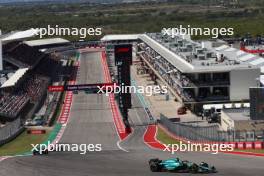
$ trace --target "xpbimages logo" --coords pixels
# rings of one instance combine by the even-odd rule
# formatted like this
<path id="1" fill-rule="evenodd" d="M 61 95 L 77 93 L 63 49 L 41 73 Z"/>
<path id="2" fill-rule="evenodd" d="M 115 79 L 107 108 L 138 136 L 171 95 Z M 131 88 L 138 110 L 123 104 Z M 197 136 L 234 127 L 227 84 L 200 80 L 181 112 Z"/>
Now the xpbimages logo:
<path id="1" fill-rule="evenodd" d="M 168 93 L 168 91 L 167 86 L 157 86 L 159 85 L 153 86 L 126 86 L 122 83 L 121 85 L 116 85 L 118 84 L 111 85 L 97 86 L 98 90 L 99 89 L 97 93 L 100 94 L 106 94 L 107 97 L 110 93 L 120 94 L 118 93 L 137 93 L 144 94 L 147 96 L 151 96 L 154 94 L 164 94 Z"/>
<path id="2" fill-rule="evenodd" d="M 57 143 L 50 143 L 50 141 L 49 140 L 47 144 L 31 144 L 32 148 L 32 150 L 31 150 L 33 153 L 36 152 L 40 154 L 42 154 L 46 152 L 54 152 L 52 151 L 61 152 L 78 152 L 83 155 L 87 153 L 88 152 L 97 152 L 102 151 L 102 145 L 100 144 L 60 144 L 56 142 Z"/>
<path id="3" fill-rule="evenodd" d="M 234 35 L 234 29 L 232 28 L 212 28 L 204 27 L 206 28 L 196 27 L 192 27 L 189 25 L 187 25 L 187 27 L 182 26 L 184 25 L 179 25 L 178 27 L 170 28 L 163 28 L 161 32 L 163 35 L 167 35 L 172 37 L 173 38 L 176 36 L 181 35 L 198 36 L 210 36 L 213 38 L 217 38 L 220 36 L 230 36 Z"/>
<path id="4" fill-rule="evenodd" d="M 102 28 L 98 27 L 88 27 L 90 28 L 83 27 L 79 28 L 75 27 L 61 27 L 58 25 L 53 26 L 49 25 L 47 27 L 43 28 L 35 28 L 35 34 L 41 38 L 45 37 L 46 36 L 78 36 L 82 39 L 86 38 L 88 36 L 98 36 L 102 35 Z"/>
<path id="5" fill-rule="evenodd" d="M 186 142 L 188 143 L 183 143 L 181 140 L 179 143 L 175 144 L 164 144 L 165 149 L 162 151 L 167 151 L 171 153 L 172 154 L 174 154 L 179 151 L 182 152 L 212 152 L 212 154 L 217 154 L 220 152 L 229 152 L 234 151 L 234 145 L 232 144 L 220 144 L 216 143 L 212 144 L 204 143 L 192 143 L 189 141 Z"/>

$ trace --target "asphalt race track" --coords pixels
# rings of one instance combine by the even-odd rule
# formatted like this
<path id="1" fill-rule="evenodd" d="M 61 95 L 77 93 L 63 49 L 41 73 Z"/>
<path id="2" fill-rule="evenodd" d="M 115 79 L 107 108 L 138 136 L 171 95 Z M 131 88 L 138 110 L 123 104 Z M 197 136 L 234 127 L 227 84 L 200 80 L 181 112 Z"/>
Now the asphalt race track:
<path id="1" fill-rule="evenodd" d="M 11 158 L 0 163 L 0 175 L 3 176 L 100 176 L 115 176 L 113 175 L 128 176 L 173 175 L 193 175 L 188 173 L 152 173 L 149 169 L 148 164 L 148 160 L 153 157 L 163 159 L 174 157 L 178 157 L 185 160 L 190 160 L 198 163 L 204 161 L 214 165 L 219 172 L 211 175 L 240 176 L 246 176 L 250 175 L 259 176 L 263 175 L 264 171 L 264 158 L 223 154 L 214 155 L 209 153 L 193 152 L 179 153 L 173 156 L 166 152 L 151 149 L 143 142 L 143 137 L 148 119 L 136 95 L 133 95 L 133 108 L 130 112 L 130 119 L 134 129 L 133 133 L 118 145 L 122 146 L 119 148 L 117 144 L 119 140 L 113 121 L 108 99 L 105 95 L 88 95 L 81 93 L 74 96 L 69 122 L 60 143 L 75 143 L 79 144 L 83 143 L 87 144 L 91 143 L 94 144 L 98 143 L 102 144 L 102 152 L 90 152 L 85 155 L 81 155 L 77 152 L 57 152 L 51 153 L 47 156 L 30 156 Z M 95 83 L 104 82 L 104 77 L 101 62 L 101 52 L 96 53 L 81 54 L 80 74 L 76 83 Z"/>

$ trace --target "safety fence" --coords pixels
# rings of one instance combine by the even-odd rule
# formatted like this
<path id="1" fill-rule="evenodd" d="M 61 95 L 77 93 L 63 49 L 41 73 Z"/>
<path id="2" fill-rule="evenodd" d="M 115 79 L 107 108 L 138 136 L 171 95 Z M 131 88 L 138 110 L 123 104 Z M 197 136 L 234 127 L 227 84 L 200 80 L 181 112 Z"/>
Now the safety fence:
<path id="1" fill-rule="evenodd" d="M 193 124 L 178 122 L 173 122 L 161 113 L 159 123 L 165 127 L 172 133 L 179 137 L 184 138 L 188 140 L 205 142 L 209 141 L 220 142 L 253 142 L 258 141 L 263 142 L 264 140 L 264 129 L 262 130 L 238 130 L 220 131 L 218 125 L 213 125 L 215 124 L 204 126 L 199 126 L 198 122 L 197 124 L 191 123 Z"/>
<path id="2" fill-rule="evenodd" d="M 9 122 L 9 123 L 2 127 L 0 127 L 0 146 L 8 142 L 14 138 L 24 130 L 24 125 L 23 127 L 22 122 L 20 118 L 19 118 L 11 122 Z"/>
<path id="3" fill-rule="evenodd" d="M 159 123 L 166 127 L 169 131 L 178 136 L 182 138 L 185 138 L 189 140 L 198 141 L 217 141 L 218 139 L 218 134 L 217 132 L 219 128 L 219 126 L 217 125 L 203 126 L 203 127 L 197 125 L 197 126 L 192 125 L 190 124 L 178 122 L 173 122 L 165 116 L 162 114 L 161 113 Z"/>

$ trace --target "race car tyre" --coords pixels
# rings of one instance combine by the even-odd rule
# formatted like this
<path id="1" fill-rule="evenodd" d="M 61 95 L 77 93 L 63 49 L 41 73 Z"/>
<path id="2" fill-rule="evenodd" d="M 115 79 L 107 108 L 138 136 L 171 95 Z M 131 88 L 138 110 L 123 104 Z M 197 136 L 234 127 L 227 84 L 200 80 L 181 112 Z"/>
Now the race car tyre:
<path id="1" fill-rule="evenodd" d="M 34 150 L 33 153 L 33 155 L 38 155 L 40 153 L 38 151 Z"/>
<path id="2" fill-rule="evenodd" d="M 215 173 L 217 172 L 215 167 L 213 166 L 212 165 L 211 170 L 214 174 Z"/>
<path id="3" fill-rule="evenodd" d="M 198 173 L 199 169 L 199 166 L 197 164 L 193 163 L 191 167 L 189 169 L 190 172 L 193 173 Z"/>
<path id="4" fill-rule="evenodd" d="M 208 168 L 209 166 L 207 163 L 203 162 L 201 162 L 200 166 L 202 166 Z"/>
<path id="5" fill-rule="evenodd" d="M 155 159 L 150 159 L 149 162 L 149 164 L 153 163 L 151 162 L 160 163 L 161 159 L 160 161 L 159 158 L 153 158 Z"/>
<path id="6" fill-rule="evenodd" d="M 150 170 L 153 172 L 159 172 L 160 170 L 160 168 L 157 162 L 151 162 L 150 165 Z"/>
<path id="7" fill-rule="evenodd" d="M 46 155 L 48 154 L 48 150 L 47 149 L 42 153 Z"/>
<path id="8" fill-rule="evenodd" d="M 189 161 L 185 160 L 183 162 L 182 160 L 183 167 L 181 167 L 185 170 L 189 169 L 188 168 L 188 165 Z"/>

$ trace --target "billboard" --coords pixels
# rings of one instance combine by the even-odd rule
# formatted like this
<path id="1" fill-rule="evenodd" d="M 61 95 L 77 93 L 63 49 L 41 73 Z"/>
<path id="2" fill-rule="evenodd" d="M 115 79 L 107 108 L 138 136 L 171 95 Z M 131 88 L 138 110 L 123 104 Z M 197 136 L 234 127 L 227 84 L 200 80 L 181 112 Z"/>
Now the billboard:
<path id="1" fill-rule="evenodd" d="M 264 120 L 264 88 L 262 87 L 258 87 L 256 88 L 250 88 L 250 116 L 252 120 Z"/>
<path id="2" fill-rule="evenodd" d="M 115 45 L 115 65 L 120 65 L 127 64 L 132 65 L 132 45 L 130 44 L 127 44 L 123 45 Z"/>
<path id="3" fill-rule="evenodd" d="M 131 82 L 130 73 L 130 66 L 132 63 L 132 45 L 130 44 L 125 44 L 121 45 L 115 45 L 115 64 L 117 67 L 117 77 L 118 83 L 119 85 L 130 86 Z M 122 112 L 122 110 L 126 111 L 126 109 L 130 109 L 131 107 L 131 94 L 129 93 L 120 93 L 119 96 L 119 105 L 121 109 Z"/>

